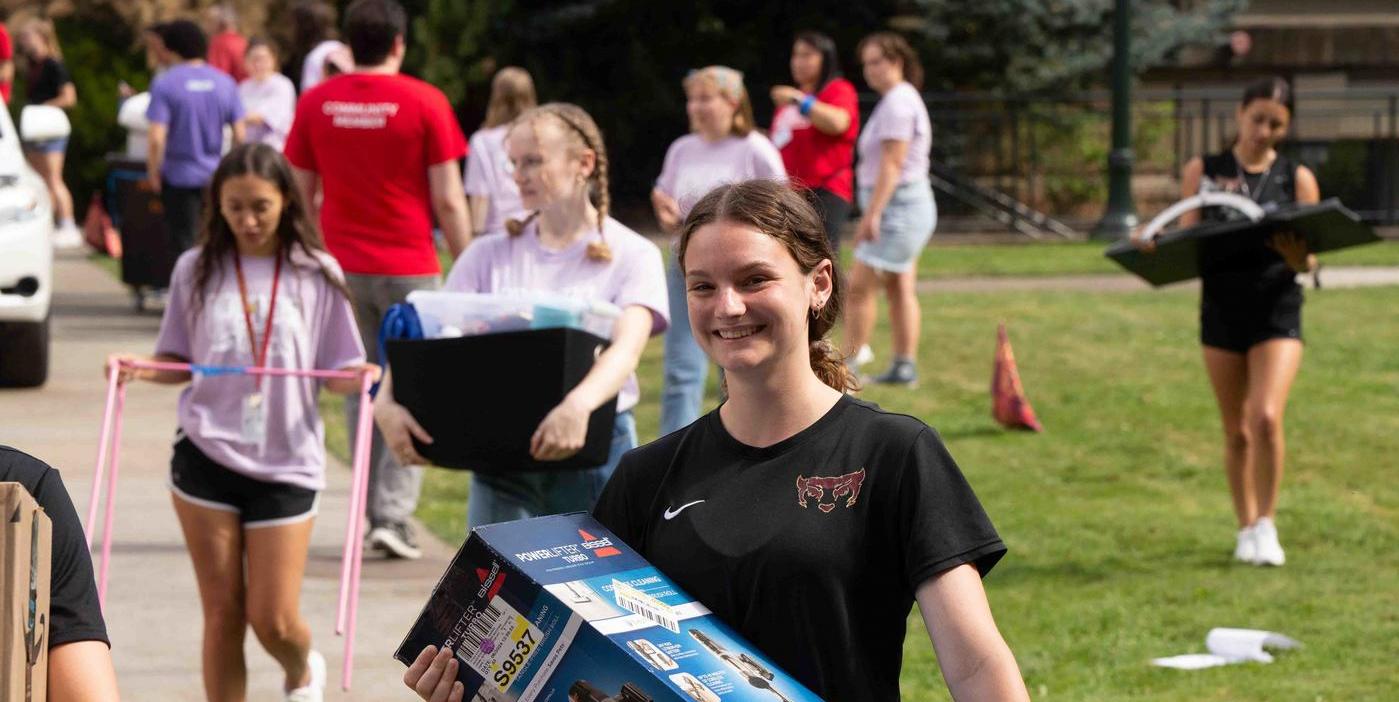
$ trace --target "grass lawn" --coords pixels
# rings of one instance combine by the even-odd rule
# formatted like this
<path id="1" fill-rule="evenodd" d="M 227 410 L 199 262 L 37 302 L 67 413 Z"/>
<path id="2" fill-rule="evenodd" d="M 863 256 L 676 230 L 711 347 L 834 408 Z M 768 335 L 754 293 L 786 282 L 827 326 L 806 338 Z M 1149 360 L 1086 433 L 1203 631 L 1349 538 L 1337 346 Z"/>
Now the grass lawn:
<path id="1" fill-rule="evenodd" d="M 919 263 L 920 278 L 933 279 L 980 276 L 1046 276 L 1125 273 L 1122 269 L 1103 255 L 1104 245 L 1099 242 L 1036 243 L 1016 244 L 938 244 L 935 236 L 933 245 L 925 249 Z M 1322 255 L 1321 260 L 1326 266 L 1399 266 L 1399 241 L 1386 241 L 1376 244 L 1354 248 Z M 443 252 L 443 270 L 449 270 L 451 263 L 450 256 Z M 851 247 L 845 246 L 842 257 L 848 265 Z"/>
<path id="2" fill-rule="evenodd" d="M 945 278 L 975 276 L 1034 276 L 1123 273 L 1123 269 L 1103 255 L 1104 245 L 1098 242 L 1070 242 L 1064 243 L 1008 244 L 998 245 L 963 244 L 933 245 L 926 249 L 920 259 L 919 272 L 921 278 Z M 1386 241 L 1380 243 L 1323 254 L 1320 261 L 1326 266 L 1399 266 L 1399 241 Z"/>
<path id="3" fill-rule="evenodd" d="M 925 297 L 920 389 L 913 391 L 873 388 L 862 396 L 887 408 L 915 414 L 939 429 L 1009 545 L 1010 553 L 985 582 L 995 613 L 1037 700 L 1374 700 L 1390 698 L 1399 679 L 1393 659 L 1399 635 L 1399 487 L 1387 477 L 1399 448 L 1399 327 L 1393 320 L 1393 289 L 1309 291 L 1306 318 L 1307 352 L 1288 413 L 1289 458 L 1279 523 L 1289 565 L 1270 570 L 1230 564 L 1234 526 L 1220 461 L 1222 449 L 1214 405 L 1199 358 L 1194 296 L 1188 292 L 1092 293 L 966 293 Z M 1306 646 L 1267 665 L 1245 665 L 1190 672 L 1152 668 L 1149 658 L 1203 650 L 1204 634 L 1214 625 L 1268 629 L 1291 635 Z M 988 388 L 996 321 L 1008 321 L 1025 387 L 1047 430 L 1041 435 L 1002 432 L 989 417 Z M 464 536 L 465 475 L 431 469 L 419 515 L 433 531 L 455 545 Z M 902 684 L 905 700 L 947 700 L 931 646 L 916 613 L 910 619 Z M 975 247 L 1024 269 L 1038 257 L 1058 262 L 1038 270 L 1068 272 L 1070 260 L 1096 266 L 1096 246 L 1069 245 L 1045 247 Z M 641 369 L 643 400 L 636 413 L 643 441 L 656 436 L 661 350 L 657 340 L 649 346 Z M 966 256 L 962 270 L 985 265 L 963 247 L 934 247 L 930 258 Z M 332 445 L 344 451 L 343 424 L 331 419 Z M 875 352 L 887 361 L 887 330 L 879 330 Z M 1399 244 L 1355 250 L 1395 253 Z"/>

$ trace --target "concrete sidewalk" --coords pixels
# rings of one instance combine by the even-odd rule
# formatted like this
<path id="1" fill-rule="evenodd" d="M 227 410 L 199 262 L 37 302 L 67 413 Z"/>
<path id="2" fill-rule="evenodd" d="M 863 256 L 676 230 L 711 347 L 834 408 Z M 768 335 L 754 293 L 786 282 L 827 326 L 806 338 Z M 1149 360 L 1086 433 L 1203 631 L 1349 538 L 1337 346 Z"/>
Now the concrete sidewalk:
<path id="1" fill-rule="evenodd" d="M 143 383 L 128 391 L 110 581 L 106 614 L 123 699 L 149 702 L 204 699 L 200 673 L 201 612 L 193 572 L 165 485 L 179 389 Z M 160 317 L 133 313 L 127 292 L 107 272 L 77 255 L 57 259 L 50 382 L 36 390 L 0 390 L 0 442 L 25 450 L 59 469 L 81 517 L 85 518 L 105 398 L 101 369 L 108 352 L 152 352 Z M 455 550 L 420 530 L 427 556 L 419 562 L 386 561 L 367 553 L 363 571 L 353 694 L 344 694 L 338 688 L 344 639 L 334 636 L 334 618 L 350 476 L 347 467 L 334 463 L 328 468 L 328 487 L 321 499 L 304 585 L 302 608 L 310 622 L 314 645 L 329 662 L 328 700 L 416 700 L 400 681 L 404 667 L 391 657 Z M 248 631 L 249 700 L 282 700 L 280 669 Z"/>
<path id="2" fill-rule="evenodd" d="M 1116 293 L 1149 290 L 1153 287 L 1143 279 L 1124 273 L 1036 276 L 996 276 L 939 278 L 920 280 L 917 286 L 918 293 L 957 292 L 1066 291 Z M 1371 266 L 1322 267 L 1321 276 L 1322 290 L 1366 287 L 1399 286 L 1399 267 Z M 1198 290 L 1199 280 L 1191 280 L 1164 286 L 1168 290 Z M 1311 275 L 1299 276 L 1299 280 L 1310 292 L 1311 288 Z"/>

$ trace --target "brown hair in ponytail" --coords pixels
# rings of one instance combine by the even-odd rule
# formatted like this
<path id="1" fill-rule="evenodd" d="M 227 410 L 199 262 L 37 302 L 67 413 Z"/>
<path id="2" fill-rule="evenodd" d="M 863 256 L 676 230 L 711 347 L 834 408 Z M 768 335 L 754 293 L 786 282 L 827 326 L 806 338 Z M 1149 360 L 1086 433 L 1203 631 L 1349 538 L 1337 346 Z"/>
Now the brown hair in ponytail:
<path id="1" fill-rule="evenodd" d="M 610 207 L 609 180 L 608 172 L 609 162 L 601 131 L 588 113 L 576 105 L 567 103 L 548 103 L 523 112 L 511 123 L 510 130 L 528 125 L 532 128 L 542 119 L 553 119 L 559 124 L 575 155 L 584 150 L 593 151 L 596 160 L 593 171 L 588 177 L 590 200 L 598 212 L 598 240 L 590 243 L 587 249 L 588 259 L 605 262 L 612 260 L 612 253 L 606 241 L 604 230 Z M 506 223 L 508 234 L 513 237 L 520 234 L 526 225 L 538 215 L 538 211 L 530 213 L 524 220 L 511 220 Z"/>
<path id="2" fill-rule="evenodd" d="M 765 179 L 757 179 L 718 187 L 707 194 L 692 208 L 682 226 L 677 253 L 682 270 L 689 242 L 695 231 L 712 222 L 727 221 L 750 226 L 782 243 L 804 274 L 812 271 L 824 260 L 836 261 L 820 217 L 812 205 L 809 191 L 798 191 L 781 182 Z M 809 315 L 808 334 L 811 367 L 819 379 L 829 386 L 841 391 L 858 390 L 858 383 L 826 336 L 842 315 L 843 290 L 838 267 L 831 265 L 832 295 L 820 309 L 812 309 Z"/>
<path id="3" fill-rule="evenodd" d="M 905 38 L 897 33 L 884 31 L 866 36 L 857 46 L 857 56 L 863 56 L 865 48 L 869 46 L 876 46 L 887 59 L 900 63 L 905 80 L 919 90 L 923 88 L 924 71 L 916 52 Z"/>

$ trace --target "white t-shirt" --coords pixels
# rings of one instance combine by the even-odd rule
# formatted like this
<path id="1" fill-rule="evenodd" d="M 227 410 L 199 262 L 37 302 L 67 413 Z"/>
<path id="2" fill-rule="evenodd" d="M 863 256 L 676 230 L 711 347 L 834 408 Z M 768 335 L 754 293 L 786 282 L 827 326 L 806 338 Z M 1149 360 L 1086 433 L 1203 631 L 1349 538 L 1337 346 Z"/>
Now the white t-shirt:
<path id="1" fill-rule="evenodd" d="M 266 143 L 281 152 L 283 148 L 293 120 L 297 96 L 291 80 L 279 73 L 274 73 L 260 81 L 250 78 L 240 83 L 237 89 L 246 113 L 262 115 L 263 125 L 248 125 L 246 129 L 247 142 Z"/>
<path id="2" fill-rule="evenodd" d="M 511 175 L 505 146 L 506 124 L 476 131 L 469 140 L 469 151 L 465 168 L 464 181 L 465 193 L 469 196 L 485 196 L 489 203 L 483 234 L 505 233 L 505 222 L 510 219 L 521 219 L 527 214 L 521 202 L 518 188 Z"/>
<path id="3" fill-rule="evenodd" d="M 710 142 L 695 134 L 688 134 L 677 139 L 668 149 L 661 172 L 655 187 L 678 202 L 682 218 L 706 194 L 717 186 L 753 179 L 770 179 L 786 181 L 787 175 L 780 153 L 764 135 L 754 131 L 745 136 L 729 136 L 717 142 Z"/>
<path id="4" fill-rule="evenodd" d="M 921 95 L 911 84 L 904 82 L 894 87 L 879 100 L 857 141 L 858 165 L 856 171 L 858 188 L 873 188 L 877 179 L 882 152 L 882 141 L 909 141 L 909 148 L 901 168 L 898 184 L 926 180 L 929 172 L 932 135 L 930 119 Z"/>
<path id="5" fill-rule="evenodd" d="M 307 54 L 303 63 L 300 90 L 303 95 L 325 79 L 324 70 L 326 61 L 333 52 L 340 50 L 349 51 L 348 46 L 337 40 L 323 40 Z"/>
<path id="6" fill-rule="evenodd" d="M 538 221 L 532 222 L 517 237 L 501 234 L 476 239 L 457 260 L 446 279 L 443 290 L 456 292 L 501 293 L 531 291 L 547 291 L 583 300 L 608 302 L 622 308 L 638 304 L 652 312 L 652 336 L 662 333 L 669 326 L 669 310 L 664 271 L 659 249 L 646 239 L 610 217 L 605 220 L 603 234 L 613 256 L 608 262 L 587 258 L 587 246 L 598 239 L 594 231 L 562 250 L 546 249 L 538 239 Z M 631 410 L 639 401 L 639 385 L 634 371 L 620 390 L 617 411 Z"/>

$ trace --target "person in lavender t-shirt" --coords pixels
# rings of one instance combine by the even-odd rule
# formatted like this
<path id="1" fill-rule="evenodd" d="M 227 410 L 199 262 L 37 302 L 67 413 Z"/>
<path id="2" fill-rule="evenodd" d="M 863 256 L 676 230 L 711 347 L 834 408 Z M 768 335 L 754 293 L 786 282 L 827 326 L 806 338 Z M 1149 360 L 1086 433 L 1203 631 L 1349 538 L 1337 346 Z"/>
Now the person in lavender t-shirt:
<path id="1" fill-rule="evenodd" d="M 295 88 L 290 80 L 277 70 L 277 54 L 272 44 L 262 38 L 255 38 L 248 42 L 244 63 L 249 77 L 238 84 L 238 93 L 245 111 L 246 137 L 249 142 L 265 143 L 279 151 L 283 150 L 294 116 L 297 98 Z"/>
<path id="2" fill-rule="evenodd" d="M 310 631 L 299 609 L 301 581 L 320 490 L 325 487 L 324 429 L 316 401 L 320 388 L 347 395 L 360 390 L 362 376 L 321 381 L 302 377 L 204 374 L 126 367 L 120 380 L 140 379 L 169 384 L 190 383 L 180 396 L 169 487 L 191 556 L 206 617 L 203 636 L 204 688 L 211 699 L 242 699 L 246 693 L 246 664 L 242 642 L 248 624 L 284 670 L 287 699 L 320 699 L 325 683 L 325 661 L 310 646 Z M 183 254 L 176 265 L 153 360 L 212 366 L 256 366 L 292 369 L 341 369 L 378 378 L 379 368 L 366 362 L 341 270 L 323 247 L 300 199 L 290 167 L 279 152 L 261 143 L 233 148 L 212 176 L 211 199 L 222 215 L 212 220 L 202 245 Z M 136 360 L 135 356 L 119 355 L 108 361 Z"/>
<path id="3" fill-rule="evenodd" d="M 671 143 L 651 196 L 654 209 L 662 228 L 673 237 L 692 206 L 714 187 L 754 179 L 786 180 L 787 175 L 779 150 L 764 136 L 755 130 L 751 104 L 740 72 L 723 66 L 711 66 L 692 72 L 684 81 L 691 132 Z M 664 436 L 689 424 L 699 417 L 709 362 L 691 334 L 685 292 L 684 277 L 673 257 L 666 269 L 671 323 L 665 335 L 665 343 L 660 435 Z"/>
<path id="4" fill-rule="evenodd" d="M 617 412 L 609 458 L 602 466 L 570 471 L 522 472 L 509 477 L 473 475 L 467 516 L 470 527 L 536 516 L 591 509 L 622 455 L 638 444 L 632 410 L 640 398 L 635 372 L 648 338 L 665 330 L 668 323 L 665 282 L 659 249 L 609 216 L 607 158 L 601 134 L 588 113 L 571 104 L 550 103 L 523 113 L 507 132 L 507 149 L 524 206 L 533 213 L 504 234 L 490 235 L 474 241 L 453 266 L 443 290 L 488 293 L 545 290 L 581 299 L 609 302 L 623 309 L 608 346 L 585 377 L 538 425 L 530 449 L 535 461 L 562 460 L 582 449 L 591 412 L 616 396 Z M 413 449 L 410 434 L 425 442 L 432 441 L 405 408 L 393 401 L 390 379 L 386 379 L 376 399 L 376 419 L 388 445 L 405 465 L 423 462 Z M 466 401 L 509 402 L 509 398 L 462 398 Z"/>
<path id="5" fill-rule="evenodd" d="M 522 68 L 510 66 L 502 69 L 494 76 L 485 120 L 481 128 L 470 136 L 468 154 L 464 175 L 464 188 L 467 195 L 474 236 L 505 233 L 507 221 L 522 218 L 527 212 L 522 205 L 519 191 L 511 175 L 505 144 L 505 135 L 509 124 L 523 112 L 536 106 L 536 95 L 532 77 Z"/>
<path id="6" fill-rule="evenodd" d="M 851 354 L 851 370 L 858 373 L 859 366 L 872 358 L 868 345 L 875 323 L 876 307 L 875 290 L 882 285 L 888 296 L 893 337 L 893 360 L 887 371 L 870 379 L 875 383 L 912 386 L 918 382 L 915 361 L 921 324 L 921 312 L 916 293 L 916 262 L 936 227 L 936 208 L 928 176 L 932 136 L 929 114 L 918 90 L 922 83 L 922 68 L 914 51 L 901 35 L 886 32 L 869 35 L 860 43 L 858 52 L 867 83 L 882 95 L 857 142 L 858 164 L 856 174 L 859 200 L 863 213 L 857 231 L 847 311 L 847 349 Z"/>
<path id="7" fill-rule="evenodd" d="M 202 193 L 218 163 L 224 147 L 224 126 L 231 127 L 233 144 L 244 141 L 243 109 L 236 85 L 228 75 L 205 64 L 207 40 L 202 30 L 193 22 L 182 20 L 160 25 L 159 31 L 165 47 L 180 60 L 152 81 L 146 117 L 149 122 L 147 172 L 150 185 L 161 194 L 169 243 L 173 253 L 182 252 L 193 245 L 201 217 Z"/>

